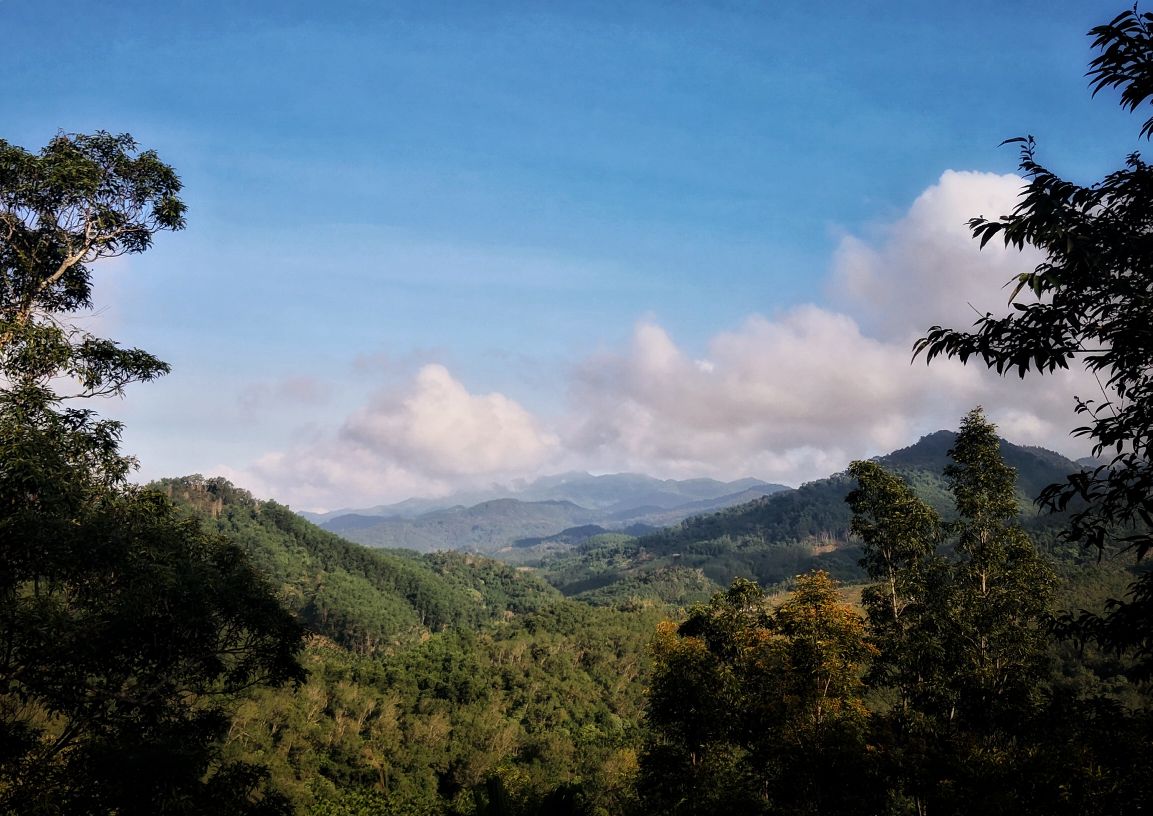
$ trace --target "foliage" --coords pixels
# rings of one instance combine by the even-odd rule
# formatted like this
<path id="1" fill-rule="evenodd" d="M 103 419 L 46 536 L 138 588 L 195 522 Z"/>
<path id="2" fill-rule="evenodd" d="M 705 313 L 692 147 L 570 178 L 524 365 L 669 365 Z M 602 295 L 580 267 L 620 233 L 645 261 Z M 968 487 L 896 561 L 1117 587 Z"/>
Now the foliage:
<path id="1" fill-rule="evenodd" d="M 945 475 L 955 499 L 959 519 L 947 526 L 957 556 L 948 579 L 954 592 L 947 614 L 951 627 L 945 653 L 955 661 L 950 667 L 957 687 L 953 716 L 962 720 L 1000 724 L 1013 718 L 1027 702 L 1043 671 L 1046 614 L 1055 579 L 1019 522 L 1013 471 L 1001 458 L 995 429 L 977 408 L 964 417 Z"/>
<path id="2" fill-rule="evenodd" d="M 683 607 L 708 599 L 721 588 L 699 570 L 679 563 L 679 558 L 654 559 L 642 550 L 634 537 L 616 533 L 608 533 L 592 537 L 572 550 L 551 556 L 541 563 L 541 574 L 565 595 L 593 605 L 627 608 L 648 604 L 666 604 Z"/>
<path id="3" fill-rule="evenodd" d="M 654 669 L 647 719 L 651 732 L 641 763 L 641 794 L 650 813 L 868 813 L 877 805 L 868 795 L 869 768 L 864 749 L 865 710 L 861 698 L 861 669 L 870 652 L 862 618 L 838 598 L 836 583 L 820 571 L 797 577 L 795 594 L 773 611 L 757 584 L 738 578 L 727 591 L 694 608 L 681 626 L 663 622 L 654 645 Z M 854 777 L 852 788 L 836 781 Z"/>
<path id="4" fill-rule="evenodd" d="M 860 485 L 848 498 L 855 514 L 854 529 L 863 539 L 869 576 L 878 582 L 864 593 L 871 635 L 879 651 L 870 676 L 873 683 L 896 692 L 892 707 L 873 716 L 874 737 L 887 779 L 891 809 L 955 813 L 980 811 L 1026 813 L 1109 811 L 1094 788 L 1128 779 L 1133 770 L 1094 740 L 1083 740 L 1084 752 L 1074 761 L 1067 755 L 1070 734 L 1087 734 L 1107 719 L 1129 730 L 1136 725 L 1111 702 L 1082 696 L 1072 683 L 1057 691 L 1050 686 L 1048 610 L 1055 579 L 1019 523 L 1014 472 L 1002 459 L 995 430 L 977 409 L 964 417 L 945 475 L 956 503 L 957 519 L 944 524 L 899 479 L 870 462 L 853 463 Z"/>
<path id="5" fill-rule="evenodd" d="M 184 227 L 184 205 L 178 197 L 181 186 L 177 175 L 150 150 L 134 155 L 136 144 L 129 136 L 100 133 L 89 135 L 59 135 L 37 156 L 0 139 L 0 369 L 11 384 L 27 387 L 60 376 L 72 377 L 81 395 L 120 394 L 128 382 L 150 379 L 168 371 L 167 366 L 139 349 L 121 349 L 117 344 L 61 322 L 60 317 L 91 307 L 91 264 L 103 258 L 142 252 L 150 246 L 154 232 Z"/>
<path id="6" fill-rule="evenodd" d="M 362 653 L 388 651 L 452 627 L 472 628 L 510 612 L 535 611 L 558 596 L 554 590 L 533 575 L 485 558 L 463 553 L 418 554 L 410 551 L 368 549 L 314 526 L 276 502 L 254 500 L 250 494 L 221 478 L 190 476 L 156 483 L 175 503 L 245 549 L 256 566 L 279 588 L 281 599 L 311 631 Z"/>
<path id="7" fill-rule="evenodd" d="M 632 799 L 647 643 L 661 610 L 638 604 L 630 611 L 592 608 L 566 599 L 530 572 L 478 556 L 456 552 L 429 554 L 366 549 L 315 527 L 274 502 L 257 501 L 225 480 L 187 477 L 157 484 L 187 515 L 197 516 L 244 548 L 314 635 L 305 656 L 310 678 L 298 689 L 256 689 L 240 706 L 230 724 L 226 755 L 233 760 L 269 766 L 271 783 L 302 813 L 347 814 L 621 813 Z"/>
<path id="8" fill-rule="evenodd" d="M 156 231 L 184 226 L 179 179 L 151 151 L 137 154 L 131 137 L 102 134 L 57 137 L 37 156 L 0 140 L 0 484 L 0 812 L 27 814 L 82 813 L 283 813 L 286 801 L 265 789 L 266 773 L 249 763 L 221 763 L 217 749 L 228 724 L 228 701 L 254 685 L 299 680 L 300 629 L 259 579 L 239 548 L 178 515 L 162 496 L 124 483 L 133 463 L 118 451 L 120 425 L 99 419 L 92 410 L 68 407 L 54 388 L 67 386 L 77 398 L 121 393 L 127 384 L 164 374 L 168 367 L 144 351 L 123 348 L 66 323 L 67 317 L 92 305 L 90 264 L 110 256 L 144 251 Z"/>
<path id="9" fill-rule="evenodd" d="M 864 590 L 862 597 L 873 639 L 880 647 L 871 667 L 871 680 L 878 685 L 895 687 L 901 696 L 901 704 L 907 706 L 909 693 L 930 671 L 925 664 L 938 656 L 924 641 L 924 628 L 917 624 L 931 600 L 927 595 L 932 581 L 929 575 L 940 572 L 942 565 L 935 552 L 942 536 L 941 521 L 937 513 L 917 496 L 903 480 L 872 461 L 857 461 L 850 465 L 849 472 L 858 482 L 858 487 L 845 498 L 853 513 L 852 531 L 863 543 L 862 565 L 875 583 Z"/>
<path id="10" fill-rule="evenodd" d="M 589 607 L 557 597 L 547 608 L 470 628 L 453 628 L 385 654 L 358 655 L 316 638 L 306 654 L 310 678 L 298 693 L 268 689 L 255 692 L 234 717 L 227 752 L 236 759 L 267 764 L 277 785 L 287 791 L 300 811 L 319 814 L 378 813 L 523 814 L 565 812 L 549 805 L 566 798 L 575 814 L 622 813 L 631 803 L 648 641 L 658 616 L 654 610 L 631 613 Z"/>
<path id="11" fill-rule="evenodd" d="M 930 361 L 940 354 L 966 361 L 974 358 L 1000 373 L 1045 373 L 1079 364 L 1099 379 L 1100 397 L 1075 399 L 1076 410 L 1087 422 L 1073 432 L 1092 441 L 1094 455 L 1109 460 L 1090 472 L 1077 472 L 1045 491 L 1041 499 L 1050 508 L 1061 509 L 1083 502 L 1072 516 L 1067 535 L 1072 542 L 1101 549 L 1115 545 L 1133 550 L 1141 559 L 1153 545 L 1153 305 L 1150 300 L 1147 265 L 1153 224 L 1153 169 L 1135 152 L 1127 158 L 1123 167 L 1088 187 L 1065 180 L 1039 163 L 1033 137 L 1008 140 L 1021 144 L 1021 169 L 1029 182 L 1012 214 L 993 220 L 974 218 L 969 225 L 982 246 L 997 238 L 1018 249 L 1029 245 L 1043 252 L 1043 262 L 1015 277 L 1007 316 L 982 316 L 968 332 L 934 326 L 915 348 Z M 1106 88 L 1120 88 L 1122 106 L 1135 111 L 1153 96 L 1153 15 L 1133 8 L 1091 31 L 1098 54 L 1088 71 L 1094 94 Z M 1153 577 L 1136 582 L 1127 601 L 1116 604 L 1105 617 L 1085 616 L 1071 626 L 1111 647 L 1132 650 L 1142 657 L 1140 668 L 1147 677 L 1153 669 Z M 1143 125 L 1141 136 L 1153 135 L 1153 119 Z"/>

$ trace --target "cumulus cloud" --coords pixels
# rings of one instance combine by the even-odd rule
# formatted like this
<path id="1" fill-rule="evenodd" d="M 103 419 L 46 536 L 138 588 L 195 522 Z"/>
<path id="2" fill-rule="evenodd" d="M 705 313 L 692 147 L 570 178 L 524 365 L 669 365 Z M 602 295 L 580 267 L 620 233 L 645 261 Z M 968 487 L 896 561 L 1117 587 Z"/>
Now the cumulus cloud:
<path id="1" fill-rule="evenodd" d="M 904 217 L 880 230 L 870 241 L 847 235 L 836 252 L 829 285 L 834 305 L 856 318 L 871 337 L 908 346 L 932 325 L 966 329 L 987 312 L 999 315 L 1008 311 L 1009 284 L 1019 273 L 1032 270 L 1043 258 L 1037 250 L 1008 248 L 994 239 L 982 249 L 967 224 L 974 215 L 994 219 L 1014 209 L 1025 183 L 1018 176 L 948 170 L 916 199 Z M 1001 378 L 974 363 L 972 367 L 981 373 L 982 386 L 977 395 L 1006 436 L 1020 442 L 1048 446 L 1077 456 L 1086 452 L 1082 444 L 1069 438 L 1068 432 L 1074 425 L 1071 396 L 1100 397 L 1100 384 L 1081 369 L 1021 380 L 1014 376 Z"/>
<path id="2" fill-rule="evenodd" d="M 768 472 L 775 477 L 796 477 L 800 462 L 811 462 L 806 475 L 813 475 L 865 441 L 880 445 L 904 441 L 909 431 L 902 419 L 922 411 L 943 391 L 975 393 L 976 373 L 946 365 L 927 372 L 910 369 L 908 349 L 865 337 L 851 318 L 810 305 L 799 307 L 772 321 L 756 315 L 735 331 L 718 334 L 710 344 L 707 366 L 683 354 L 663 328 L 648 322 L 637 326 L 631 347 L 623 354 L 602 356 L 583 365 L 575 376 L 573 402 L 584 409 L 565 440 L 571 448 L 592 457 L 618 461 L 621 466 L 655 468 L 668 472 Z M 924 387 L 926 377 L 938 387 Z M 892 412 L 902 404 L 909 410 Z"/>
<path id="3" fill-rule="evenodd" d="M 472 394 L 441 364 L 427 364 L 403 388 L 380 391 L 366 405 L 352 413 L 337 431 L 291 449 L 267 454 L 243 472 L 233 471 L 226 473 L 257 491 L 308 507 L 328 507 L 393 500 L 411 495 L 438 495 L 460 486 L 489 482 L 535 470 L 552 456 L 558 443 L 527 410 L 501 393 Z"/>
<path id="4" fill-rule="evenodd" d="M 1070 439 L 1072 394 L 1091 395 L 1097 383 L 1079 371 L 1021 381 L 948 360 L 911 363 L 912 342 L 934 324 L 965 328 L 986 311 L 1005 311 L 1005 282 L 1040 261 L 1038 255 L 991 244 L 981 251 L 966 223 L 973 215 L 997 216 L 1011 210 L 1023 186 L 1020 177 L 948 171 L 914 202 L 905 216 L 868 237 L 845 236 L 835 256 L 829 280 L 831 308 L 803 304 L 775 317 L 752 316 L 740 328 L 714 336 L 706 360 L 691 360 L 662 327 L 648 321 L 637 326 L 630 349 L 588 360 L 576 371 L 572 401 L 577 414 L 564 436 L 566 447 L 595 461 L 669 475 L 755 475 L 794 483 L 842 468 L 851 458 L 878 454 L 913 442 L 922 433 L 956 426 L 962 413 L 980 403 L 1007 436 L 1021 442 L 1083 453 Z"/>
<path id="5" fill-rule="evenodd" d="M 752 316 L 739 329 L 717 335 L 710 344 L 707 366 L 683 353 L 661 326 L 640 323 L 628 350 L 587 361 L 574 377 L 573 404 L 582 407 L 563 437 L 567 450 L 608 469 L 636 469 L 664 476 L 712 475 L 730 477 L 748 474 L 793 484 L 840 470 L 853 458 L 872 456 L 909 444 L 926 432 L 956 427 L 963 413 L 981 403 L 1007 436 L 1021 442 L 1061 447 L 1070 426 L 1069 378 L 1049 378 L 1042 387 L 1023 388 L 1016 380 L 1003 380 L 980 368 L 946 360 L 911 364 L 909 344 L 867 337 L 851 317 L 807 304 L 774 319 Z"/>
<path id="6" fill-rule="evenodd" d="M 1016 251 L 993 241 L 982 249 L 972 236 L 967 222 L 976 215 L 993 219 L 1012 210 L 1021 191 L 1023 180 L 1015 175 L 949 171 L 916 199 L 905 216 L 895 223 L 881 228 L 872 239 L 845 235 L 836 251 L 829 286 L 832 304 L 857 318 L 868 333 L 883 339 L 901 339 L 922 334 L 931 324 L 965 328 L 986 312 L 1003 313 L 1010 290 L 1003 288 L 1013 276 L 1036 266 L 1041 257 L 1034 250 Z"/>
<path id="7" fill-rule="evenodd" d="M 1022 184 L 1018 177 L 948 171 L 918 198 L 902 218 L 865 236 L 844 236 L 831 263 L 828 305 L 804 304 L 770 316 L 752 315 L 737 327 L 715 334 L 703 356 L 686 353 L 667 329 L 651 319 L 639 322 L 627 347 L 598 353 L 576 364 L 570 376 L 567 414 L 549 424 L 503 393 L 472 394 L 443 364 L 426 363 L 400 387 L 382 390 L 323 437 L 262 458 L 237 479 L 302 506 L 360 506 L 577 467 L 595 471 L 636 470 L 667 477 L 751 475 L 794 484 L 842 469 L 852 459 L 887 452 L 940 428 L 955 428 L 965 411 L 980 403 L 1008 438 L 1081 455 L 1067 433 L 1074 424 L 1071 395 L 1092 396 L 1097 384 L 1080 371 L 1029 379 L 1001 378 L 978 365 L 963 366 L 953 360 L 911 363 L 912 342 L 934 323 L 965 328 L 983 311 L 1004 312 L 1005 282 L 1038 262 L 1037 256 L 990 245 L 981 251 L 965 223 L 975 213 L 994 217 L 1012 209 Z"/>
<path id="8" fill-rule="evenodd" d="M 353 414 L 341 429 L 341 439 L 353 447 L 371 451 L 404 469 L 417 469 L 435 479 L 529 470 L 541 464 L 556 445 L 555 438 L 541 430 L 538 422 L 519 404 L 499 393 L 472 395 L 442 365 L 430 364 L 421 368 L 411 389 L 403 394 L 381 394 L 369 405 Z"/>

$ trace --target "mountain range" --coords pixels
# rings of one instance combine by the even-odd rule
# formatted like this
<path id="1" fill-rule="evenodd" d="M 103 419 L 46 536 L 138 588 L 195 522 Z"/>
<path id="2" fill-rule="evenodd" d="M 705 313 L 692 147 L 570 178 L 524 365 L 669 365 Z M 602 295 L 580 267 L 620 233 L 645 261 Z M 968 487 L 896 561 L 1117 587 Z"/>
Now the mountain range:
<path id="1" fill-rule="evenodd" d="M 707 579 L 713 590 L 724 587 L 736 576 L 751 577 L 766 586 L 778 584 L 812 568 L 822 568 L 848 584 L 865 579 L 858 563 L 861 553 L 848 534 L 852 515 L 844 499 L 856 483 L 843 472 L 713 513 L 696 515 L 668 528 L 639 536 L 605 535 L 590 537 L 572 547 L 550 553 L 540 566 L 547 578 L 565 593 L 595 602 L 615 603 L 638 594 L 648 597 L 656 586 L 663 596 L 677 596 L 692 571 Z M 1017 489 L 1024 523 L 1040 546 L 1058 559 L 1077 559 L 1077 551 L 1062 551 L 1054 532 L 1061 519 L 1039 512 L 1032 501 L 1044 487 L 1082 469 L 1082 465 L 1045 449 L 1017 445 L 1001 440 L 1002 458 L 1017 471 Z M 942 472 L 957 434 L 940 430 L 876 460 L 905 479 L 914 491 L 947 519 L 955 512 Z M 708 587 L 696 587 L 692 591 L 707 593 Z"/>
<path id="2" fill-rule="evenodd" d="M 709 577 L 724 584 L 735 574 L 752 574 L 771 584 L 786 577 L 816 549 L 834 574 L 849 580 L 857 576 L 856 557 L 838 551 L 848 543 L 849 510 L 843 499 L 852 486 L 842 473 L 792 489 L 750 478 L 727 482 L 710 479 L 662 480 L 636 473 L 601 475 L 573 472 L 538 479 L 526 484 L 431 499 L 410 499 L 396 504 L 322 514 L 300 514 L 327 530 L 366 546 L 429 552 L 455 550 L 488 554 L 511 562 L 530 563 L 550 555 L 561 555 L 608 532 L 639 539 L 648 555 L 677 556 L 681 564 L 707 565 Z M 951 512 L 951 499 L 941 475 L 956 433 L 942 430 L 925 436 L 916 443 L 877 459 L 906 478 L 922 497 L 946 516 Z M 1016 470 L 1022 509 L 1027 516 L 1037 514 L 1031 502 L 1043 488 L 1083 466 L 1051 451 L 1002 441 L 1002 455 Z"/>
<path id="3" fill-rule="evenodd" d="M 769 488 L 768 492 L 786 487 L 751 478 L 727 482 L 704 478 L 685 480 L 663 480 L 641 474 L 629 473 L 595 475 L 579 471 L 571 471 L 509 486 L 494 485 L 487 489 L 458 492 L 435 498 L 410 498 L 400 502 L 356 509 L 349 508 L 320 513 L 301 511 L 299 515 L 317 524 L 323 524 L 341 516 L 350 515 L 411 518 L 435 511 L 458 506 L 468 507 L 499 499 L 515 499 L 523 502 L 568 501 L 588 509 L 612 513 L 647 506 L 669 509 L 691 502 L 709 500 L 746 490 Z"/>
<path id="4" fill-rule="evenodd" d="M 407 639 L 457 620 L 478 620 L 540 603 L 550 591 L 602 606 L 656 602 L 682 605 L 705 599 L 740 575 L 772 587 L 812 568 L 823 568 L 845 583 L 861 582 L 860 551 L 849 535 L 850 513 L 844 499 L 855 483 L 841 472 L 794 489 L 748 480 L 736 482 L 658 480 L 632 473 L 598 477 L 571 473 L 536 482 L 522 496 L 576 496 L 595 507 L 581 506 L 568 498 L 492 499 L 474 505 L 435 509 L 413 517 L 369 515 L 370 511 L 333 515 L 321 529 L 274 502 L 260 502 L 224 481 L 192 477 L 159 483 L 171 496 L 210 519 L 221 531 L 241 538 L 259 566 L 298 605 L 301 616 L 320 631 L 341 631 L 361 648 Z M 1063 550 L 1054 532 L 1061 519 L 1039 513 L 1031 501 L 1041 489 L 1084 467 L 1052 452 L 1002 441 L 1002 456 L 1015 469 L 1024 522 L 1038 543 L 1057 561 L 1075 561 L 1081 554 Z M 946 518 L 952 513 L 951 498 L 941 474 L 956 434 L 941 430 L 877 460 L 901 476 Z M 477 551 L 525 566 L 527 571 L 475 556 Z"/>
<path id="5" fill-rule="evenodd" d="M 524 558 L 523 549 L 549 543 L 542 540 L 573 527 L 596 527 L 598 532 L 624 530 L 634 533 L 656 530 L 695 515 L 737 505 L 789 488 L 749 478 L 724 483 L 713 479 L 665 480 L 629 473 L 594 476 L 576 472 L 542 478 L 513 490 L 494 489 L 483 493 L 457 494 L 439 499 L 412 499 L 396 504 L 322 514 L 300 514 L 323 528 L 367 546 L 414 549 L 418 551 L 461 550 L 490 553 L 506 552 Z M 488 496 L 475 503 L 468 503 L 481 496 Z"/>

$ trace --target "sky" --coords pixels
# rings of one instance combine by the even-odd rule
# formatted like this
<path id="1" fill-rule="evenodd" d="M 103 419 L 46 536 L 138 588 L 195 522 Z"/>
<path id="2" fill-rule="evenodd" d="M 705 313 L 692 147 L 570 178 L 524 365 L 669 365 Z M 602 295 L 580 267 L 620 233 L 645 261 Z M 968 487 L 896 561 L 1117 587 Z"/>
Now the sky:
<path id="1" fill-rule="evenodd" d="M 751 476 L 796 485 L 951 427 L 979 403 L 1009 439 L 1080 456 L 1088 451 L 1070 435 L 1073 395 L 1091 396 L 1097 384 L 1080 373 L 1018 381 L 949 361 L 911 362 L 911 346 L 932 324 L 967 327 L 978 314 L 1005 309 L 1005 281 L 1038 263 L 1037 256 L 975 245 L 965 221 L 1010 211 L 1021 187 L 1012 137 L 1033 134 L 1041 162 L 1074 181 L 1090 184 L 1138 148 L 1139 120 L 1087 89 L 1088 29 L 1127 8 L 1124 3 L 1025 0 L 928 5 L 922 2 L 559 1 L 103 2 L 0 0 L 0 138 L 36 152 L 57 133 L 127 132 L 178 170 L 188 211 L 187 230 L 158 235 L 152 250 L 97 265 L 96 309 L 76 319 L 97 333 L 151 351 L 174 367 L 169 376 L 94 407 L 124 423 L 123 449 L 140 459 L 139 480 L 195 473 L 224 476 L 259 495 L 310 510 L 365 506 L 573 470 L 643 472 L 666 478 Z"/>

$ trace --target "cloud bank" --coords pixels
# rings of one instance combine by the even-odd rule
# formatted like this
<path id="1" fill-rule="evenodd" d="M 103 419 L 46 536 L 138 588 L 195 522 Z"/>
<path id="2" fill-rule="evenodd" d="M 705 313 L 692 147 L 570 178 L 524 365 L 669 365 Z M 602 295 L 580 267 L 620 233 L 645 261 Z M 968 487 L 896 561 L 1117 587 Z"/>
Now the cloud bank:
<path id="1" fill-rule="evenodd" d="M 304 507 L 361 506 L 577 467 L 597 471 L 634 470 L 670 477 L 751 475 L 794 484 L 842 469 L 849 461 L 913 443 L 921 434 L 955 426 L 968 408 L 981 403 L 1006 437 L 1079 454 L 1068 438 L 1073 393 L 1088 394 L 1096 384 L 1077 371 L 1020 382 L 948 360 L 910 363 L 912 342 L 932 324 L 966 327 L 982 313 L 1004 311 L 1006 281 L 1037 263 L 1038 257 L 991 244 L 980 251 L 965 222 L 974 214 L 996 216 L 1011 209 L 1023 184 L 1017 176 L 948 171 L 914 202 L 904 217 L 867 235 L 842 238 L 828 273 L 828 304 L 803 304 L 773 315 L 752 314 L 741 325 L 714 335 L 702 360 L 685 353 L 668 330 L 650 319 L 638 323 L 627 347 L 590 356 L 572 367 L 566 410 L 559 417 L 539 417 L 505 394 L 473 394 L 442 364 L 425 364 L 405 383 L 380 391 L 321 438 L 268 455 L 244 470 L 225 473 L 254 489 Z"/>
<path id="2" fill-rule="evenodd" d="M 223 473 L 257 492 L 306 506 L 327 507 L 370 504 L 415 495 L 443 495 L 456 487 L 513 478 L 535 471 L 555 456 L 560 442 L 523 407 L 500 393 L 473 395 L 440 364 L 425 364 L 403 388 L 380 390 L 367 404 L 351 413 L 337 430 L 288 451 L 269 453 L 244 470 L 224 469 Z"/>

